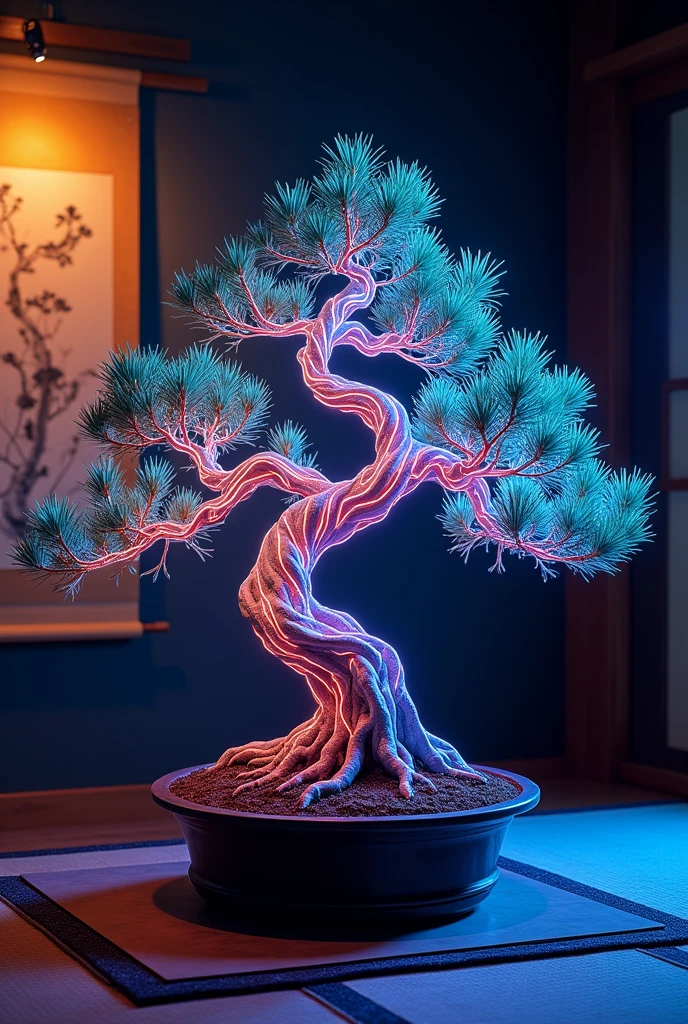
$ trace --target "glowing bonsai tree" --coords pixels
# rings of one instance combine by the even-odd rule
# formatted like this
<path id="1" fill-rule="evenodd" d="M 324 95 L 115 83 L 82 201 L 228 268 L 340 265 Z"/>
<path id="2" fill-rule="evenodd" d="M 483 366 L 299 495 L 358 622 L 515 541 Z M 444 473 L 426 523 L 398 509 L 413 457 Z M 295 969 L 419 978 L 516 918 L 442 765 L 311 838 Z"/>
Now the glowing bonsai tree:
<path id="1" fill-rule="evenodd" d="M 118 351 L 101 370 L 101 398 L 81 414 L 82 428 L 112 453 L 91 467 L 85 485 L 92 504 L 83 513 L 67 500 L 45 499 L 30 513 L 30 533 L 16 548 L 16 560 L 28 569 L 60 578 L 73 593 L 87 571 L 106 566 L 131 568 L 142 553 L 160 541 L 163 572 L 170 542 L 184 542 L 203 556 L 203 536 L 263 485 L 295 497 L 263 540 L 256 564 L 240 589 L 239 605 L 266 649 L 304 678 L 317 706 L 311 719 L 281 738 L 228 749 L 215 766 L 246 765 L 238 790 L 274 784 L 282 791 L 303 785 L 302 805 L 349 786 L 365 765 L 377 765 L 397 779 L 402 795 L 412 797 L 415 785 L 433 786 L 420 771 L 477 777 L 453 746 L 424 729 L 408 691 L 400 658 L 388 643 L 371 635 L 349 614 L 322 606 L 312 591 L 310 576 L 325 551 L 384 518 L 395 504 L 424 483 L 436 483 L 446 491 L 442 521 L 455 550 L 466 557 L 474 547 L 495 545 L 498 572 L 505 552 L 532 557 L 546 578 L 560 562 L 589 577 L 596 571 L 614 572 L 648 537 L 650 479 L 637 472 L 614 474 L 598 459 L 599 436 L 580 419 L 592 396 L 591 385 L 580 372 L 551 367 L 539 335 L 501 333 L 498 315 L 500 268 L 487 257 L 463 252 L 454 259 L 426 222 L 437 215 L 440 201 L 426 171 L 416 164 L 386 163 L 367 137 L 340 138 L 325 150 L 322 173 L 312 182 L 281 186 L 266 200 L 266 219 L 226 243 L 217 264 L 176 276 L 175 301 L 215 338 L 227 337 L 233 349 L 243 340 L 268 335 L 305 341 L 297 353 L 307 388 L 326 406 L 360 417 L 375 436 L 375 459 L 350 480 L 330 481 L 314 465 L 303 430 L 289 422 L 267 432 L 266 446 L 229 470 L 220 458 L 239 443 L 256 443 L 266 421 L 270 399 L 266 386 L 208 347 L 194 347 L 176 359 L 157 351 Z M 396 398 L 372 386 L 345 379 L 328 368 L 334 349 L 349 345 L 365 356 L 394 353 L 427 372 L 410 416 Z M 172 485 L 173 469 L 158 457 L 141 461 L 134 486 L 125 487 L 116 454 L 163 445 L 188 457 L 209 497 Z M 328 275 L 344 278 L 342 289 L 314 312 L 316 285 Z"/>

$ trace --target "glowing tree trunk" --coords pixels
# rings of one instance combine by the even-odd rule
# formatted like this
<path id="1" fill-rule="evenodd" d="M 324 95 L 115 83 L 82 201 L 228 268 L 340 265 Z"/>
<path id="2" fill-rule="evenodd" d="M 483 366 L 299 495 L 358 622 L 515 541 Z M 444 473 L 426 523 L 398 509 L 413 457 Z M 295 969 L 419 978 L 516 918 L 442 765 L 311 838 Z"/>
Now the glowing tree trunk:
<path id="1" fill-rule="evenodd" d="M 432 783 L 415 770 L 414 757 L 434 772 L 477 776 L 451 745 L 424 730 L 406 687 L 403 668 L 397 652 L 387 643 L 371 635 L 350 615 L 324 607 L 312 594 L 311 575 L 320 556 L 332 546 L 343 543 L 356 532 L 385 518 L 394 504 L 411 491 L 435 468 L 424 447 L 413 439 L 407 414 L 398 401 L 374 388 L 342 379 L 328 371 L 328 359 L 336 344 L 353 344 L 366 351 L 360 324 L 345 324 L 346 316 L 372 302 L 374 283 L 369 275 L 353 272 L 356 276 L 344 293 L 329 304 L 309 332 L 306 346 L 299 354 L 305 380 L 315 397 L 329 407 L 357 413 L 376 434 L 376 459 L 352 480 L 340 482 L 288 508 L 265 537 L 256 564 L 239 592 L 240 607 L 268 651 L 304 677 L 318 706 L 313 718 L 282 739 L 228 750 L 217 764 L 252 763 L 241 789 L 280 779 L 282 791 L 308 783 L 302 803 L 349 786 L 365 764 L 375 762 L 399 780 L 401 794 L 412 796 L 414 781 L 432 787 Z"/>

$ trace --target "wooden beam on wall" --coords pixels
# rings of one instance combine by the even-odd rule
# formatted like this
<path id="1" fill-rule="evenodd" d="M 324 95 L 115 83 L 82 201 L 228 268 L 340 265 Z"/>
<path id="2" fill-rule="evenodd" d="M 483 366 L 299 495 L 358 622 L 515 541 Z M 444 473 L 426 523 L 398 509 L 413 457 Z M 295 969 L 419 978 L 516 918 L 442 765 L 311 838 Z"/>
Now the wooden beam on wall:
<path id="1" fill-rule="evenodd" d="M 189 61 L 191 54 L 190 40 L 79 25 L 39 19 L 47 49 L 58 47 L 179 61 Z M 24 19 L 0 15 L 0 39 L 16 42 L 24 42 L 23 25 Z"/>
<path id="2" fill-rule="evenodd" d="M 638 105 L 656 100 L 688 88 L 688 58 L 675 62 L 665 67 L 653 69 L 644 73 L 632 81 L 631 90 L 631 101 L 634 105 Z"/>
<path id="3" fill-rule="evenodd" d="M 614 467 L 627 464 L 629 450 L 629 287 L 630 267 L 630 108 L 628 83 L 612 78 L 586 83 L 583 71 L 597 55 L 613 50 L 615 23 L 614 0 L 586 0 L 571 4 L 570 100 L 569 123 L 568 360 L 591 377 L 597 392 L 597 425 L 609 447 L 608 458 Z M 612 782 L 618 775 L 618 766 L 626 754 L 628 731 L 628 665 L 629 583 L 627 569 L 617 577 L 598 576 L 591 584 L 571 575 L 567 579 L 567 756 L 570 774 L 599 782 Z"/>
<path id="4" fill-rule="evenodd" d="M 589 83 L 624 77 L 635 76 L 649 69 L 670 64 L 688 56 L 688 22 L 625 48 L 608 53 L 586 63 L 583 70 L 583 80 Z M 614 50 L 612 42 L 609 50 Z"/>
<path id="5" fill-rule="evenodd" d="M 175 60 L 188 60 L 190 55 L 190 43 L 185 40 L 115 31 L 95 29 L 50 22 L 41 22 L 47 46 L 60 46 L 144 57 L 162 57 Z M 206 78 L 168 73 L 142 71 L 139 82 L 142 87 L 160 90 L 206 94 L 210 88 Z M 22 20 L 0 15 L 0 39 L 23 42 Z M 25 60 L 26 68 L 33 67 L 28 55 Z M 41 65 L 41 69 L 52 66 L 54 61 Z"/>
<path id="6" fill-rule="evenodd" d="M 143 71 L 141 75 L 140 86 L 148 88 L 169 91 L 177 91 L 201 94 L 207 93 L 209 88 L 208 80 L 200 77 L 186 76 L 162 73 L 148 72 Z"/>

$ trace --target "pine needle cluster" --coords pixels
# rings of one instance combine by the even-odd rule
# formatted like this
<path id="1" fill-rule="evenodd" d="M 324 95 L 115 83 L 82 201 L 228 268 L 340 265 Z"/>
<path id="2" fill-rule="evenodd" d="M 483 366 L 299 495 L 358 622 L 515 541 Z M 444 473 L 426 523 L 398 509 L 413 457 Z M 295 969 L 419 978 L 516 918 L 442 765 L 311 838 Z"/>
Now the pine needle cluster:
<path id="1" fill-rule="evenodd" d="M 439 214 L 440 199 L 427 171 L 416 162 L 386 161 L 369 136 L 338 137 L 332 148 L 325 146 L 321 173 L 310 183 L 300 179 L 293 185 L 277 184 L 275 194 L 266 196 L 264 219 L 248 227 L 246 236 L 227 239 L 214 264 L 198 265 L 192 273 L 178 273 L 172 290 L 178 306 L 209 331 L 211 337 L 222 335 L 236 341 L 265 327 L 296 326 L 310 317 L 314 304 L 314 284 L 325 275 L 345 273 L 347 266 L 365 266 L 381 285 L 371 311 L 373 323 L 398 336 L 395 351 L 420 365 L 457 374 L 469 373 L 490 350 L 498 338 L 499 265 L 486 256 L 462 251 L 458 260 L 451 256 L 438 233 L 426 224 Z M 296 271 L 290 278 L 282 276 L 286 270 Z"/>
<path id="2" fill-rule="evenodd" d="M 546 577 L 552 574 L 551 561 L 561 561 L 587 577 L 598 571 L 615 572 L 651 535 L 649 524 L 653 503 L 650 494 L 652 477 L 638 471 L 614 473 L 599 459 L 601 445 L 598 432 L 583 422 L 582 415 L 593 401 L 593 387 L 581 372 L 548 366 L 550 360 L 540 336 L 514 333 L 506 339 L 479 372 L 460 384 L 446 377 L 429 380 L 416 399 L 413 428 L 417 438 L 462 455 L 467 473 L 496 480 L 486 509 L 490 522 L 478 522 L 473 504 L 465 493 L 447 494 L 441 519 L 455 550 L 467 556 L 475 546 L 495 544 L 499 550 L 496 567 L 501 569 L 501 549 L 534 557 Z"/>
<path id="3" fill-rule="evenodd" d="M 270 406 L 270 392 L 265 384 L 252 375 L 243 373 L 239 365 L 221 357 L 209 346 L 193 346 L 177 358 L 169 358 L 165 352 L 158 350 L 128 349 L 112 353 L 100 372 L 101 389 L 97 401 L 81 410 L 80 424 L 85 436 L 109 448 L 135 451 L 155 443 L 165 443 L 168 436 L 186 437 L 220 451 L 245 443 L 254 443 L 265 426 Z"/>
<path id="4" fill-rule="evenodd" d="M 196 447 L 210 460 L 240 444 L 254 445 L 264 432 L 270 406 L 270 391 L 264 383 L 207 347 L 194 346 L 175 359 L 158 350 L 128 349 L 112 353 L 100 372 L 100 390 L 96 401 L 83 409 L 80 416 L 81 433 L 104 448 L 105 454 L 87 470 L 84 486 L 85 503 L 51 495 L 35 504 L 29 515 L 26 534 L 15 546 L 15 559 L 20 566 L 41 573 L 60 573 L 69 581 L 81 581 L 80 563 L 134 547 L 141 538 L 143 528 L 158 522 L 189 523 L 204 500 L 201 494 L 188 487 L 176 485 L 173 464 L 159 456 L 141 458 L 132 484 L 127 484 L 120 462 L 122 454 L 162 446 L 193 451 Z M 305 459 L 307 440 L 301 428 L 286 424 L 295 461 Z M 197 536 L 189 544 L 201 554 Z"/>

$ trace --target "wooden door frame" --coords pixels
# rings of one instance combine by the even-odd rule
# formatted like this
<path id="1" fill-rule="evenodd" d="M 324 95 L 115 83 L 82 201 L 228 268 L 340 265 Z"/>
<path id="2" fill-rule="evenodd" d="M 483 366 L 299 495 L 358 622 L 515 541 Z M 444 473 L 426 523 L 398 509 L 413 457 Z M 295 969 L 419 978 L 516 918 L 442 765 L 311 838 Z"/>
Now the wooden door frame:
<path id="1" fill-rule="evenodd" d="M 688 23 L 621 50 L 614 50 L 616 23 L 614 0 L 573 0 L 570 7 L 568 210 L 568 361 L 591 376 L 597 391 L 596 423 L 609 446 L 607 456 L 614 467 L 628 465 L 630 457 L 630 327 L 632 119 L 633 106 L 688 88 Z M 688 776 L 629 762 L 629 636 L 630 602 L 629 574 L 627 568 L 615 577 L 597 577 L 591 584 L 570 575 L 566 584 L 566 774 L 603 783 L 621 780 L 688 795 Z"/>

